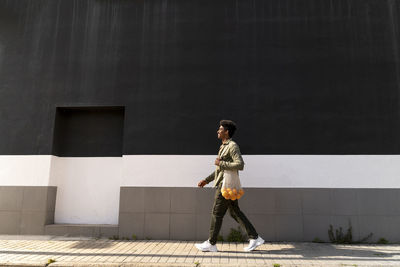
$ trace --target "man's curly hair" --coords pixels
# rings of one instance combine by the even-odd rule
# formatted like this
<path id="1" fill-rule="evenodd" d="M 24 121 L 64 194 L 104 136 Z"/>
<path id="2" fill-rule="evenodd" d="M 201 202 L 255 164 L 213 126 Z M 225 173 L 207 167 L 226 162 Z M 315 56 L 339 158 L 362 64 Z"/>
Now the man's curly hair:
<path id="1" fill-rule="evenodd" d="M 220 122 L 220 126 L 222 126 L 225 130 L 229 130 L 228 131 L 229 136 L 231 139 L 234 134 L 237 128 L 236 125 L 236 123 L 230 120 L 221 120 Z"/>

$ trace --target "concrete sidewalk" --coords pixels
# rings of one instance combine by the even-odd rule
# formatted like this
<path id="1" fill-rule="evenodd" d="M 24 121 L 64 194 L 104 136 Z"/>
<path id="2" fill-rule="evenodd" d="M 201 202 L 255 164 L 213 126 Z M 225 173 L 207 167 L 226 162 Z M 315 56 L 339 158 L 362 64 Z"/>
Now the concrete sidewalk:
<path id="1" fill-rule="evenodd" d="M 382 245 L 336 245 L 325 243 L 307 243 L 303 242 L 267 243 L 259 247 L 255 252 L 244 252 L 243 248 L 248 243 L 217 243 L 218 253 L 207 253 L 199 252 L 194 246 L 195 241 L 161 241 L 157 240 L 117 241 L 105 239 L 75 238 L 50 236 L 14 236 L 0 235 L 0 266 L 133 266 L 189 266 L 194 267 L 217 266 L 273 266 L 277 264 L 283 266 L 400 266 L 400 244 Z M 49 259 L 55 260 L 55 262 L 48 264 Z"/>

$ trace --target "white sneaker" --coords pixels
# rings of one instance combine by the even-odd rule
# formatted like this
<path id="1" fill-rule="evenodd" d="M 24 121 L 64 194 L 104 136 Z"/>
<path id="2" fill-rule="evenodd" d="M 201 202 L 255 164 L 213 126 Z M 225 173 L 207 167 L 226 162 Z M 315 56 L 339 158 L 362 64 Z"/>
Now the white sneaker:
<path id="1" fill-rule="evenodd" d="M 243 249 L 245 250 L 243 251 L 251 251 L 253 250 L 264 243 L 265 242 L 259 235 L 257 239 L 250 239 L 249 241 L 249 245 Z"/>
<path id="2" fill-rule="evenodd" d="M 209 241 L 209 240 L 206 241 L 200 244 L 195 244 L 196 248 L 200 250 L 200 251 L 207 252 L 216 252 L 218 251 L 216 245 L 212 245 Z"/>

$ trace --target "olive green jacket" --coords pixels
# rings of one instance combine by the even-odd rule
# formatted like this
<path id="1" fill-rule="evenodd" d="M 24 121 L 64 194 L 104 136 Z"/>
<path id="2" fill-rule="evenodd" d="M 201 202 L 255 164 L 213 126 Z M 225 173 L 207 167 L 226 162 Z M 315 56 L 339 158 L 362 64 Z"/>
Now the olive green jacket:
<path id="1" fill-rule="evenodd" d="M 218 155 L 221 160 L 219 166 L 216 166 L 216 170 L 204 179 L 208 183 L 214 180 L 214 186 L 216 187 L 222 182 L 224 170 L 243 170 L 244 166 L 244 162 L 238 145 L 231 139 L 229 139 L 221 145 L 219 150 Z"/>

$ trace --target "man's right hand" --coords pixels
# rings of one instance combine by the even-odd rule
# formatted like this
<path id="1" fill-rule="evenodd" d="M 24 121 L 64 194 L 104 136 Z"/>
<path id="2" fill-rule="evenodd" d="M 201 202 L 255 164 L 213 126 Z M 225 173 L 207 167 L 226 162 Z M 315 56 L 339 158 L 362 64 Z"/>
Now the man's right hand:
<path id="1" fill-rule="evenodd" d="M 204 180 L 202 180 L 198 183 L 198 187 L 203 187 L 208 183 Z"/>

